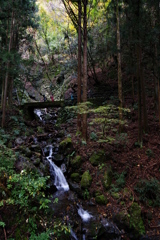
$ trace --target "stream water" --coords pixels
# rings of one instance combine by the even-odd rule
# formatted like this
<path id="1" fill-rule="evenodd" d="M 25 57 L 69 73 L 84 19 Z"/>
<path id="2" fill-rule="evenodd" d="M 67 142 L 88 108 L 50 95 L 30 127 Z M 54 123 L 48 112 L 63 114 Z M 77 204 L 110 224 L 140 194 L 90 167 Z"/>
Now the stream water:
<path id="1" fill-rule="evenodd" d="M 107 219 L 100 219 L 96 207 L 92 206 L 86 205 L 82 207 L 82 200 L 78 198 L 77 194 L 70 190 L 69 185 L 64 175 L 63 170 L 65 168 L 63 162 L 59 168 L 54 162 L 54 146 L 51 144 L 44 146 L 44 151 L 46 155 L 45 155 L 50 167 L 50 174 L 57 191 L 53 193 L 52 197 L 52 201 L 51 208 L 56 218 L 61 218 L 62 220 L 67 219 L 66 222 L 71 228 L 70 235 L 72 240 L 90 240 L 94 239 L 105 240 L 121 240 L 121 233 L 117 227 L 111 223 L 108 222 Z M 35 113 L 45 125 L 44 116 L 40 110 L 36 110 Z M 58 199 L 58 203 L 55 203 L 55 199 Z M 100 232 L 101 230 L 102 234 Z M 98 236 L 99 233 L 99 238 Z"/>

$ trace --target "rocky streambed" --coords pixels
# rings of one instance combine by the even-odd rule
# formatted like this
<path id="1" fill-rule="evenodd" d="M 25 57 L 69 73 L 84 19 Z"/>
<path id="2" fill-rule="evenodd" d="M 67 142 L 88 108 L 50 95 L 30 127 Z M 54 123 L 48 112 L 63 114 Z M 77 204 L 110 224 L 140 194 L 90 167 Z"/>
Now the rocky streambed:
<path id="1" fill-rule="evenodd" d="M 54 219 L 58 219 L 70 227 L 70 235 L 69 239 L 101 239 L 99 240 L 108 239 L 118 240 L 123 239 L 140 239 L 138 231 L 133 229 L 127 229 L 126 217 L 125 219 L 123 219 L 124 215 L 117 215 L 118 225 L 115 224 L 113 220 L 109 220 L 105 214 L 101 214 L 98 210 L 98 205 L 107 204 L 107 198 L 100 192 L 95 194 L 95 196 L 89 196 L 89 188 L 91 187 L 92 179 L 90 172 L 82 168 L 82 164 L 83 160 L 79 154 L 77 154 L 70 137 L 65 130 L 61 130 L 56 124 L 59 110 L 46 109 L 42 110 L 36 110 L 35 113 L 36 121 L 26 122 L 28 125 L 37 130 L 29 137 L 18 137 L 15 141 L 15 149 L 17 148 L 20 154 L 15 167 L 20 171 L 24 169 L 32 169 L 36 168 L 42 176 L 46 176 L 50 175 L 50 179 L 48 182 L 49 189 L 47 190 L 50 194 L 50 210 L 52 213 Z M 97 166 L 97 161 L 103 164 L 106 158 L 104 151 L 99 151 L 99 152 L 91 156 L 90 161 L 93 166 Z M 106 189 L 110 186 L 112 171 L 109 167 L 105 172 L 102 180 L 103 184 Z M 140 224 L 141 220 L 139 206 L 135 204 L 132 215 Z M 135 217 L 135 211 L 137 215 Z"/>

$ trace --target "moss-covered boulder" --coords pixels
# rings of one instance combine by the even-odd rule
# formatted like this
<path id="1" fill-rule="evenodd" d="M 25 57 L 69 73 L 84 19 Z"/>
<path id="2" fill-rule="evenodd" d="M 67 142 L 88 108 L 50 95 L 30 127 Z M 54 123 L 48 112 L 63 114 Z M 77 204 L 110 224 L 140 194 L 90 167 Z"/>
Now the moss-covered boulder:
<path id="1" fill-rule="evenodd" d="M 90 174 L 89 175 L 89 171 L 87 171 L 83 173 L 81 181 L 81 188 L 86 189 L 88 189 L 90 186 L 92 182 L 92 178 Z"/>
<path id="2" fill-rule="evenodd" d="M 82 160 L 81 156 L 77 155 L 76 157 L 70 160 L 70 164 L 72 169 L 74 170 L 78 170 L 80 168 L 82 161 Z"/>
<path id="3" fill-rule="evenodd" d="M 98 204 L 102 204 L 103 205 L 107 204 L 107 198 L 102 194 L 103 195 L 96 196 L 95 200 Z"/>
<path id="4" fill-rule="evenodd" d="M 80 174 L 78 173 L 72 173 L 70 177 L 71 177 L 71 180 L 77 182 L 77 184 L 80 180 Z"/>
<path id="5" fill-rule="evenodd" d="M 106 160 L 106 155 L 104 151 L 103 150 L 99 150 L 101 151 L 95 152 L 93 153 L 89 160 L 93 166 L 98 166 L 100 164 L 105 162 Z"/>
<path id="6" fill-rule="evenodd" d="M 60 141 L 59 150 L 61 154 L 62 152 L 65 156 L 69 154 L 73 151 L 73 146 L 71 138 L 67 137 L 69 138 L 64 139 L 61 143 Z"/>
<path id="7" fill-rule="evenodd" d="M 131 235 L 132 239 L 136 240 L 140 238 L 139 237 L 145 234 L 145 229 L 141 215 L 141 208 L 137 203 L 133 203 L 127 212 L 126 210 L 120 212 L 114 216 L 114 221 L 120 229 L 121 228 L 123 227 L 128 234 Z"/>
<path id="8" fill-rule="evenodd" d="M 144 234 L 145 233 L 145 229 L 143 221 L 141 215 L 141 208 L 138 204 L 134 202 L 129 209 L 130 219 L 130 227 L 134 229 L 136 233 L 134 233 L 138 236 L 137 237 Z"/>
<path id="9" fill-rule="evenodd" d="M 112 170 L 110 166 L 105 172 L 104 175 L 103 180 L 102 180 L 104 188 L 107 190 L 110 186 L 112 182 Z"/>

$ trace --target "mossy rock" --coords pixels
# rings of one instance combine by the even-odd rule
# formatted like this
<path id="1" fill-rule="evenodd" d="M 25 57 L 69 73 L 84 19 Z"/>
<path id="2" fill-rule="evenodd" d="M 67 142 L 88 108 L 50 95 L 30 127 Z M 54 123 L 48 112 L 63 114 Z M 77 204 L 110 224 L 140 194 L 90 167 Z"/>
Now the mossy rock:
<path id="1" fill-rule="evenodd" d="M 71 177 L 71 180 L 77 182 L 77 184 L 80 180 L 80 174 L 78 173 L 72 173 L 70 177 Z"/>
<path id="2" fill-rule="evenodd" d="M 130 222 L 129 220 L 130 226 L 130 227 L 134 229 L 136 233 L 137 237 L 143 235 L 145 233 L 145 229 L 143 221 L 141 215 L 141 208 L 138 204 L 134 202 L 129 209 L 130 217 Z"/>
<path id="3" fill-rule="evenodd" d="M 59 151 L 65 155 L 66 155 L 70 154 L 73 150 L 73 146 L 71 138 L 67 138 L 65 139 L 61 142 L 60 143 L 59 147 Z"/>
<path id="4" fill-rule="evenodd" d="M 116 192 L 112 192 L 111 195 L 114 199 L 119 199 L 120 198 L 120 194 Z"/>
<path id="5" fill-rule="evenodd" d="M 104 151 L 103 150 L 99 150 L 101 151 L 95 152 L 93 153 L 89 160 L 93 166 L 98 166 L 100 164 L 105 162 L 106 160 L 106 155 Z"/>
<path id="6" fill-rule="evenodd" d="M 37 133 L 43 133 L 44 132 L 44 128 L 39 126 L 37 128 Z"/>
<path id="7" fill-rule="evenodd" d="M 109 189 L 110 186 L 112 182 L 112 171 L 110 166 L 107 170 L 106 172 L 105 170 L 104 176 L 102 181 L 103 183 L 103 185 L 106 190 Z"/>
<path id="8" fill-rule="evenodd" d="M 95 201 L 99 204 L 104 205 L 108 203 L 106 202 L 108 202 L 106 197 L 103 195 L 98 195 L 100 196 L 96 196 Z"/>
<path id="9" fill-rule="evenodd" d="M 74 159 L 71 159 L 70 164 L 73 169 L 79 169 L 82 163 L 82 161 L 81 156 L 77 155 Z"/>
<path id="10" fill-rule="evenodd" d="M 92 178 L 88 171 L 87 171 L 83 173 L 81 181 L 81 186 L 83 189 L 87 189 L 91 186 L 92 180 Z"/>

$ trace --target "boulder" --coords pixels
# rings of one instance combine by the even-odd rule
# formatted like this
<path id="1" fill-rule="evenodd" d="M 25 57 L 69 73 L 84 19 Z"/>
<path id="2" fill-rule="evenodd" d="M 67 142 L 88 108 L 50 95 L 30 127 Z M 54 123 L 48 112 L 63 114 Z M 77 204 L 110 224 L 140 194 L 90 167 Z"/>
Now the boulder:
<path id="1" fill-rule="evenodd" d="M 106 172 L 105 170 L 104 176 L 102 181 L 103 183 L 104 188 L 107 190 L 110 186 L 112 182 L 112 171 L 110 166 L 107 170 Z"/>
<path id="2" fill-rule="evenodd" d="M 60 141 L 59 148 L 60 153 L 64 154 L 65 156 L 71 154 L 71 153 L 73 150 L 73 146 L 71 138 L 67 137 L 69 138 L 64 139 L 61 143 Z"/>
<path id="3" fill-rule="evenodd" d="M 99 204 L 105 205 L 106 203 L 107 205 L 107 198 L 103 195 L 99 195 L 95 197 L 95 201 Z"/>
<path id="4" fill-rule="evenodd" d="M 71 180 L 77 182 L 77 184 L 80 180 L 80 174 L 78 173 L 72 173 L 70 177 L 71 177 Z"/>
<path id="5" fill-rule="evenodd" d="M 106 155 L 104 151 L 103 150 L 99 150 L 101 151 L 95 152 L 93 153 L 89 160 L 93 166 L 98 166 L 100 164 L 105 162 L 106 160 Z"/>
<path id="6" fill-rule="evenodd" d="M 83 173 L 81 181 L 81 186 L 83 189 L 87 189 L 91 186 L 92 180 L 92 178 L 90 174 L 89 175 L 89 171 L 87 171 Z"/>
<path id="7" fill-rule="evenodd" d="M 70 160 L 70 164 L 72 169 L 74 170 L 78 170 L 80 168 L 82 161 L 81 156 L 77 155 L 76 157 Z"/>

